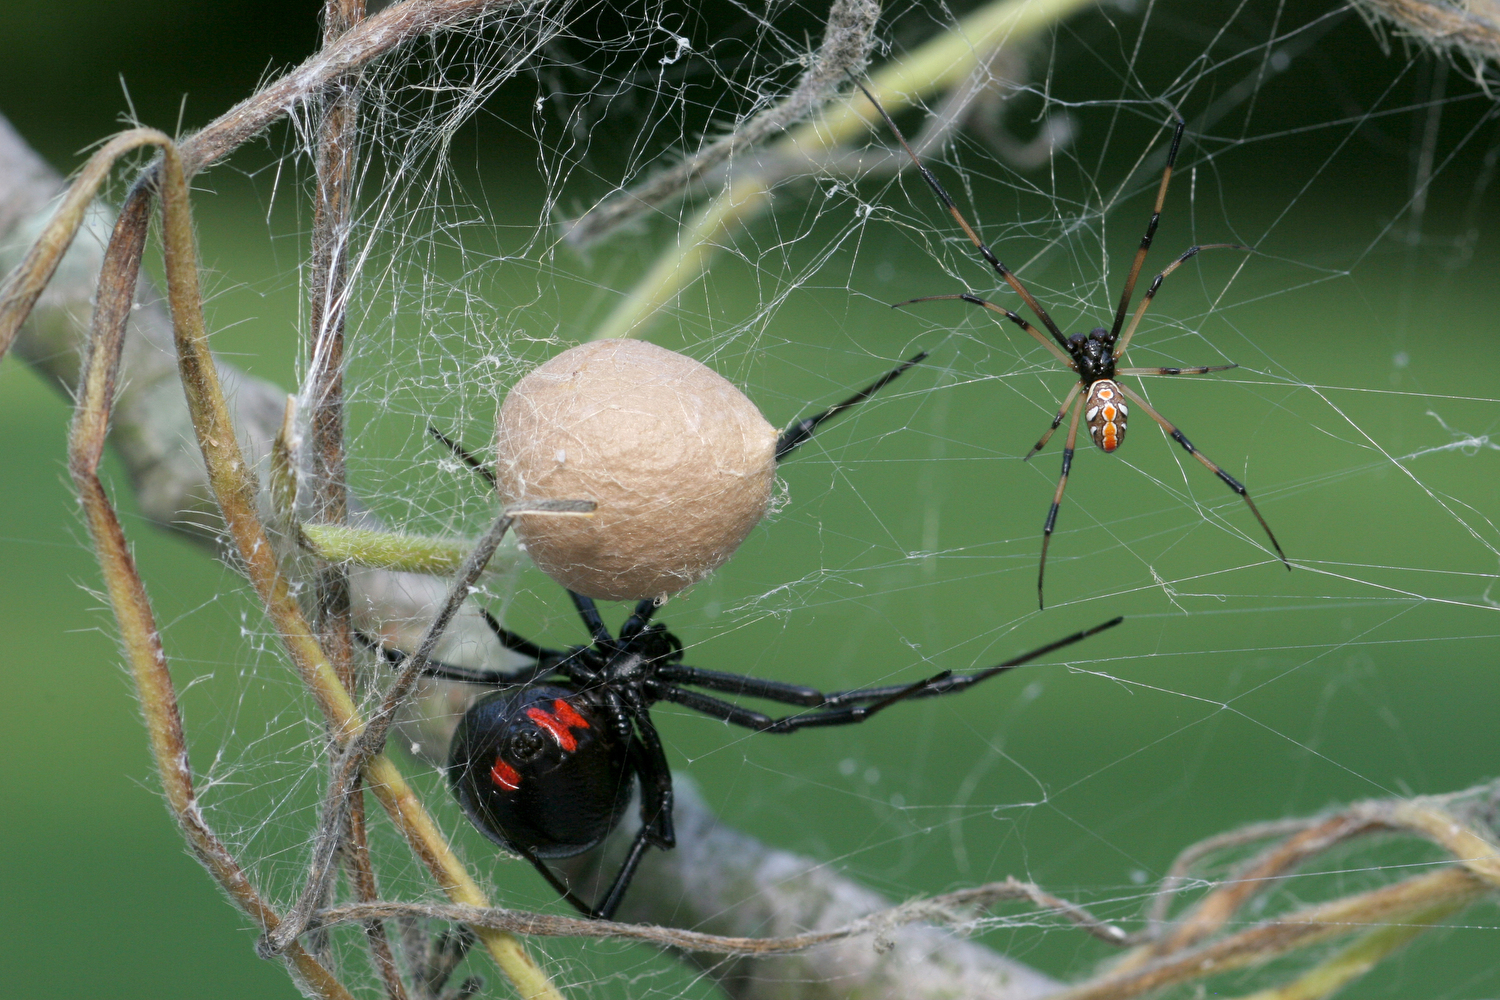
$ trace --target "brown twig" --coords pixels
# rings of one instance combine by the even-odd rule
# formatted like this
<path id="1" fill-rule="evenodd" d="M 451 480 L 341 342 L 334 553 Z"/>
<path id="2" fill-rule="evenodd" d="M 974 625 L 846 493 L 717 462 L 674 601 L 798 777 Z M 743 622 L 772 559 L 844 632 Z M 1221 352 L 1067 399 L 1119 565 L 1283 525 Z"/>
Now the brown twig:
<path id="1" fill-rule="evenodd" d="M 1244 827 L 1207 838 L 1182 850 L 1174 860 L 1152 900 L 1148 924 L 1154 926 L 1162 923 L 1166 920 L 1173 901 L 1189 880 L 1189 873 L 1205 857 L 1223 851 L 1300 832 L 1320 822 L 1317 817 L 1298 817 L 1289 819 L 1250 824 Z"/>
<path id="2" fill-rule="evenodd" d="M 323 103 L 317 146 L 313 225 L 309 263 L 309 304 L 311 357 L 309 365 L 309 457 L 313 518 L 321 523 L 348 525 L 348 500 L 345 466 L 343 391 L 344 344 L 349 292 L 347 259 L 358 153 L 359 77 L 357 73 L 335 80 L 333 96 Z M 315 575 L 317 626 L 323 648 L 348 691 L 357 692 L 350 585 L 347 567 L 324 564 Z M 354 782 L 341 852 L 357 899 L 374 900 L 379 894 L 369 852 L 364 798 Z M 373 964 L 381 977 L 389 1000 L 407 1000 L 383 922 L 371 920 L 363 925 Z M 365 17 L 364 0 L 326 0 L 323 45 L 330 46 Z M 336 766 L 339 754 L 335 751 L 329 764 Z"/>
<path id="3" fill-rule="evenodd" d="M 816 111 L 824 102 L 836 96 L 849 79 L 863 75 L 875 37 L 874 32 L 881 11 L 877 0 L 834 0 L 829 9 L 823 43 L 795 88 L 775 106 L 765 109 L 689 158 L 632 189 L 609 198 L 564 227 L 564 238 L 580 250 L 600 241 L 632 219 L 676 197 L 705 174 L 739 154 L 752 149 Z"/>
<path id="4" fill-rule="evenodd" d="M 1257 925 L 1248 930 L 1167 956 L 1152 963 L 1123 972 L 1112 972 L 1054 996 L 1051 1000 L 1125 1000 L 1176 983 L 1199 980 L 1214 975 L 1262 963 L 1295 950 L 1362 929 L 1375 928 L 1404 922 L 1439 905 L 1465 905 L 1493 890 L 1484 881 L 1462 866 L 1452 866 L 1378 889 L 1307 908 Z"/>
<path id="5" fill-rule="evenodd" d="M 661 946 L 722 955 L 763 955 L 792 954 L 834 942 L 861 936 L 881 937 L 900 926 L 917 923 L 962 924 L 976 920 L 975 913 L 1002 901 L 1027 900 L 1042 910 L 1059 914 L 1092 935 L 1114 945 L 1126 939 L 1122 930 L 1091 915 L 1083 908 L 1053 896 L 1033 884 L 1011 879 L 933 897 L 915 899 L 829 930 L 776 938 L 723 936 L 670 927 L 556 916 L 501 908 L 478 909 L 463 906 L 385 902 L 328 908 L 317 912 L 314 926 L 331 926 L 378 917 L 415 916 L 501 929 L 528 936 L 634 940 Z"/>
<path id="6" fill-rule="evenodd" d="M 80 379 L 83 390 L 79 395 L 69 442 L 69 469 L 79 495 L 146 719 L 151 750 L 171 811 L 195 855 L 232 900 L 266 931 L 278 927 L 281 917 L 264 899 L 204 819 L 199 808 L 177 698 L 151 607 L 118 517 L 98 475 L 120 363 L 125 320 L 134 302 L 134 279 L 118 280 L 140 268 L 139 252 L 129 240 L 112 243 L 105 273 L 117 279 L 100 284 L 95 316 L 96 337 L 91 342 Z M 335 975 L 299 946 L 283 956 L 296 977 L 312 994 L 332 1000 L 346 1000 L 350 996 Z M 141 201 L 135 215 L 121 214 L 120 228 L 144 227 L 147 203 Z M 132 135 L 140 143 L 168 143 L 167 136 L 140 129 Z"/>
<path id="7" fill-rule="evenodd" d="M 161 166 L 164 256 L 181 379 L 215 500 L 246 574 L 261 599 L 293 663 L 331 726 L 336 741 L 347 739 L 364 729 L 361 717 L 303 617 L 256 511 L 257 486 L 240 450 L 204 330 L 186 175 L 174 144 L 156 132 L 163 151 Z M 442 835 L 394 765 L 383 754 L 371 760 L 366 772 L 368 783 L 420 857 L 454 901 L 483 905 L 484 895 L 453 854 Z M 105 259 L 110 267 L 101 272 L 101 287 L 135 289 L 152 188 L 143 177 L 127 200 Z M 525 996 L 559 997 L 540 969 L 510 935 L 489 931 L 480 935 L 499 966 Z M 129 308 L 109 312 L 110 336 L 122 337 Z"/>

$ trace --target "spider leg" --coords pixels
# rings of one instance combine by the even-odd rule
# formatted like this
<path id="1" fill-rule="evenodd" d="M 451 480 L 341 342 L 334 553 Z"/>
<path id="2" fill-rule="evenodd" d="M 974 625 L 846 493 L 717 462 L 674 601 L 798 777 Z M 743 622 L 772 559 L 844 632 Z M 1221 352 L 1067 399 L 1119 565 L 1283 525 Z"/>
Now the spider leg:
<path id="1" fill-rule="evenodd" d="M 588 916 L 598 919 L 612 919 L 649 845 L 668 851 L 676 846 L 675 833 L 672 820 L 673 793 L 670 770 L 659 738 L 645 710 L 631 711 L 636 723 L 631 745 L 631 757 L 641 792 L 641 825 L 627 854 L 602 901 L 595 907 L 584 911 Z"/>
<path id="2" fill-rule="evenodd" d="M 854 724 L 865 721 L 879 711 L 902 700 L 955 693 L 1120 624 L 1124 618 L 1117 618 L 1050 643 L 992 667 L 964 675 L 946 671 L 912 684 L 893 685 L 836 692 L 823 696 L 818 711 L 780 718 L 776 718 L 673 685 L 662 685 L 660 692 L 662 698 L 726 722 L 759 732 L 786 733 L 809 727 Z"/>
<path id="3" fill-rule="evenodd" d="M 820 706 L 827 700 L 823 693 L 813 688 L 746 676 L 673 664 L 659 668 L 655 677 L 670 684 L 687 684 L 729 694 L 759 698 L 793 705 Z"/>
<path id="4" fill-rule="evenodd" d="M 922 163 L 888 113 L 863 83 L 856 83 L 884 120 L 932 190 L 986 261 L 1021 297 L 1026 304 L 1055 338 L 1059 346 L 1066 350 L 1066 339 L 1050 316 L 1005 264 L 1001 262 L 982 240 L 959 211 L 955 203 L 929 169 Z"/>
<path id="5" fill-rule="evenodd" d="M 657 601 L 653 598 L 647 598 L 638 601 L 631 615 L 622 625 L 619 632 L 619 638 L 622 643 L 627 642 L 648 625 L 658 607 Z"/>
<path id="6" fill-rule="evenodd" d="M 1063 401 L 1056 415 L 1049 428 L 1023 459 L 1025 462 L 1042 450 L 1060 425 L 1077 395 L 1083 387 L 1082 381 L 1074 385 Z"/>
<path id="7" fill-rule="evenodd" d="M 429 677 L 495 686 L 514 686 L 527 684 L 559 671 L 559 662 L 550 656 L 539 658 L 537 664 L 513 671 L 460 667 L 429 659 L 421 674 Z M 387 646 L 357 632 L 355 637 L 364 645 L 379 652 L 392 667 L 399 667 L 408 657 L 408 653 Z"/>
<path id="8" fill-rule="evenodd" d="M 497 484 L 494 472 L 460 444 L 441 433 L 435 426 L 429 425 L 428 430 L 431 435 L 448 448 L 453 455 L 461 460 L 474 472 L 486 480 L 493 489 Z"/>
<path id="9" fill-rule="evenodd" d="M 844 411 L 868 399 L 911 367 L 919 363 L 927 357 L 927 352 L 923 351 L 885 374 L 869 386 L 845 400 L 828 408 L 817 415 L 798 420 L 785 429 L 778 438 L 774 456 L 778 463 L 786 459 L 799 447 L 812 437 L 822 423 Z"/>
<path id="10" fill-rule="evenodd" d="M 932 301 L 959 300 L 983 307 L 1000 314 L 1019 326 L 1050 351 L 1071 370 L 1077 368 L 1069 355 L 1022 317 L 1008 309 L 968 293 L 958 293 L 920 297 L 893 304 L 891 308 L 900 308 L 913 304 Z"/>
<path id="11" fill-rule="evenodd" d="M 1215 372 L 1237 368 L 1238 364 L 1232 363 L 1223 365 L 1182 368 L 1162 367 L 1140 368 L 1116 368 L 1116 375 L 1146 376 L 1167 375 L 1194 375 Z"/>
<path id="12" fill-rule="evenodd" d="M 1043 584 L 1046 560 L 1051 537 L 1068 478 L 1075 449 L 1078 426 L 1084 400 L 1080 398 L 1075 406 L 1065 447 L 1063 451 L 1060 479 L 1044 527 L 1044 532 L 1038 572 L 1038 591 L 1039 609 L 1044 609 L 1043 592 Z"/>
<path id="13" fill-rule="evenodd" d="M 492 614 L 485 608 L 479 606 L 479 610 L 492 632 L 504 648 L 538 660 L 551 659 L 561 660 L 569 654 L 565 651 L 555 650 L 542 647 L 502 627 Z"/>
<path id="14" fill-rule="evenodd" d="M 1152 243 L 1158 224 L 1185 127 L 1185 121 L 1173 108 L 1173 117 L 1176 121 L 1167 160 L 1160 183 L 1153 211 L 1125 282 L 1110 335 L 1111 341 L 1119 335 L 1139 273 Z"/>
<path id="15" fill-rule="evenodd" d="M 934 679 L 929 678 L 911 684 L 898 686 L 891 689 L 873 689 L 869 692 L 861 692 L 862 698 L 842 702 L 829 707 L 829 699 L 823 699 L 821 710 L 796 715 L 777 718 L 712 697 L 669 685 L 659 687 L 661 699 L 679 704 L 714 718 L 757 732 L 788 733 L 804 728 L 860 723 L 892 704 L 918 693 Z M 877 698 L 874 704 L 862 704 L 872 698 Z"/>
<path id="16" fill-rule="evenodd" d="M 1243 485 L 1233 477 L 1229 475 L 1195 448 L 1182 432 L 1153 409 L 1141 396 L 1122 384 L 1117 383 L 1124 394 L 1139 406 L 1191 455 L 1217 476 L 1234 492 L 1244 500 L 1266 533 L 1277 554 L 1289 571 L 1291 566 L 1276 538 Z"/>
<path id="17" fill-rule="evenodd" d="M 660 738 L 646 708 L 643 704 L 636 707 L 633 712 L 638 753 L 637 773 L 642 789 L 641 816 L 643 827 L 651 832 L 648 839 L 651 845 L 663 850 L 671 850 L 676 844 L 673 811 L 674 796 L 671 772 Z"/>
<path id="18" fill-rule="evenodd" d="M 562 898 L 586 917 L 598 919 L 601 915 L 592 906 L 576 894 L 543 860 L 530 850 L 521 850 L 522 857 L 532 864 L 558 894 Z M 640 841 L 639 834 L 636 842 Z"/>
<path id="19" fill-rule="evenodd" d="M 1235 249 L 1253 252 L 1253 248 L 1236 244 L 1223 243 L 1197 246 L 1191 247 L 1154 278 L 1145 295 L 1138 306 L 1123 337 L 1117 342 L 1112 355 L 1117 359 L 1123 355 L 1144 313 L 1157 292 L 1163 280 L 1185 262 L 1202 250 L 1213 249 Z"/>
<path id="20" fill-rule="evenodd" d="M 1118 617 L 1054 641 L 999 664 L 969 673 L 942 672 L 914 685 L 895 685 L 838 692 L 828 695 L 827 703 L 835 706 L 851 701 L 889 698 L 900 693 L 903 699 L 933 697 L 962 691 L 978 683 L 1026 664 L 1061 648 L 1069 646 L 1121 624 L 1124 620 L 1123 615 Z"/>
<path id="21" fill-rule="evenodd" d="M 595 644 L 610 648 L 614 647 L 614 639 L 610 634 L 593 600 L 569 589 L 569 595 L 579 613 Z"/>

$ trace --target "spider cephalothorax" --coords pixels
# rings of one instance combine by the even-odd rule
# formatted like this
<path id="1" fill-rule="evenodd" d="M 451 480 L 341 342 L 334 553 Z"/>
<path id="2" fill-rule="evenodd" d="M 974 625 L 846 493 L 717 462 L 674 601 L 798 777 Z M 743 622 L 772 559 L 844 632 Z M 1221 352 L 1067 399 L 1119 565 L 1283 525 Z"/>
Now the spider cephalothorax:
<path id="1" fill-rule="evenodd" d="M 1062 470 L 1044 530 L 1037 585 L 1039 606 L 1043 605 L 1043 584 L 1047 552 L 1071 466 L 1080 414 L 1084 415 L 1093 441 L 1106 452 L 1114 452 L 1123 441 L 1128 413 L 1127 399 L 1137 405 L 1173 439 L 1245 501 L 1265 531 L 1278 557 L 1290 569 L 1281 547 L 1244 486 L 1197 450 L 1180 430 L 1164 418 L 1138 394 L 1115 379 L 1119 376 L 1202 374 L 1236 368 L 1235 364 L 1178 368 L 1116 368 L 1143 315 L 1167 275 L 1204 249 L 1252 249 L 1234 244 L 1211 244 L 1190 247 L 1154 278 L 1126 327 L 1125 321 L 1139 273 L 1154 238 L 1186 122 L 1173 110 L 1174 130 L 1154 209 L 1129 271 L 1111 326 L 1065 337 L 1054 320 L 1014 274 L 980 238 L 931 171 L 923 165 L 894 122 L 868 89 L 863 89 L 933 191 L 987 263 L 1016 292 L 1050 334 L 1050 338 L 1012 310 L 968 293 L 927 296 L 895 304 L 900 307 L 924 301 L 961 300 L 996 312 L 1026 331 L 1080 378 L 1064 399 L 1049 429 L 1026 456 L 1026 460 L 1042 449 L 1072 408 L 1073 415 L 1062 458 Z"/>
<path id="2" fill-rule="evenodd" d="M 495 686 L 468 709 L 451 740 L 447 771 L 454 793 L 472 822 L 491 840 L 529 860 L 565 899 L 587 915 L 608 918 L 615 912 L 647 847 L 674 848 L 672 779 L 661 740 L 649 713 L 653 704 L 670 702 L 754 732 L 790 733 L 803 728 L 861 723 L 897 701 L 954 693 L 1121 622 L 1117 618 L 987 669 L 965 674 L 942 673 L 916 682 L 828 693 L 809 687 L 683 665 L 683 645 L 661 625 L 650 623 L 657 604 L 642 600 L 615 636 L 608 631 L 592 599 L 569 592 L 593 641 L 567 650 L 546 649 L 487 620 L 503 647 L 532 659 L 532 665 L 512 673 L 469 669 L 429 661 L 423 672 L 431 676 Z M 596 903 L 589 903 L 554 873 L 545 860 L 577 855 L 598 845 L 620 822 L 639 781 L 641 827 L 624 862 Z M 702 691 L 800 707 L 795 714 L 775 718 Z M 386 658 L 400 664 L 406 654 L 384 647 Z"/>
<path id="3" fill-rule="evenodd" d="M 1083 383 L 1089 384 L 1102 379 L 1113 380 L 1116 368 L 1115 359 L 1111 351 L 1115 339 L 1104 327 L 1095 327 L 1089 334 L 1075 333 L 1067 339 L 1066 347 Z"/>

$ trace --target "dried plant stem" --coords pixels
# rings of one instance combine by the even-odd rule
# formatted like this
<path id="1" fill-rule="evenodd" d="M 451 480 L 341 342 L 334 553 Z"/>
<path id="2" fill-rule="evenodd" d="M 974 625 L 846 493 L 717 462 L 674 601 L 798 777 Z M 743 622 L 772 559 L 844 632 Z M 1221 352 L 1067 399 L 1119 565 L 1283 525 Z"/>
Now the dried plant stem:
<path id="1" fill-rule="evenodd" d="M 1107 943 L 1118 944 L 1124 940 L 1124 932 L 1075 905 L 1053 896 L 1033 884 L 1011 879 L 933 897 L 914 899 L 829 930 L 776 938 L 723 936 L 664 926 L 621 923 L 497 908 L 479 910 L 463 906 L 382 902 L 328 908 L 317 913 L 314 926 L 327 927 L 379 917 L 415 916 L 504 929 L 528 936 L 632 940 L 703 953 L 746 956 L 792 954 L 855 937 L 885 935 L 899 927 L 915 923 L 959 923 L 974 920 L 974 912 L 1003 901 L 1026 900 L 1046 911 L 1055 912 Z"/>
<path id="2" fill-rule="evenodd" d="M 1166 920 L 1173 901 L 1188 880 L 1189 872 L 1204 858 L 1214 853 L 1300 832 L 1319 823 L 1318 818 L 1298 817 L 1290 819 L 1251 824 L 1242 828 L 1208 838 L 1181 851 L 1170 867 L 1151 903 L 1149 920 L 1154 926 Z"/>
<path id="3" fill-rule="evenodd" d="M 1475 80 L 1486 86 L 1485 67 L 1500 64 L 1500 6 L 1490 0 L 1357 0 L 1354 6 L 1372 26 L 1390 24 L 1400 33 L 1440 53 L 1463 55 L 1473 64 Z"/>
<path id="4" fill-rule="evenodd" d="M 494 12 L 546 0 L 404 0 L 361 22 L 287 74 L 267 85 L 180 144 L 179 155 L 185 175 L 189 178 L 218 161 L 324 88 L 417 37 L 457 27 Z M 121 135 L 99 150 L 90 160 L 66 196 L 53 222 L 0 290 L 0 358 L 4 355 L 71 243 L 98 188 L 123 149 L 139 146 Z"/>
<path id="5" fill-rule="evenodd" d="M 333 95 L 324 102 L 317 141 L 315 194 L 309 272 L 310 357 L 307 399 L 312 520 L 341 525 L 349 520 L 345 472 L 343 374 L 348 297 L 347 258 L 352 195 L 357 164 L 359 96 L 357 73 L 335 80 Z M 316 579 L 317 623 L 323 647 L 346 687 L 354 691 L 353 644 L 348 574 L 342 565 L 329 565 L 321 568 Z M 329 0 L 325 7 L 324 46 L 332 45 L 364 16 L 363 0 Z"/>
<path id="6" fill-rule="evenodd" d="M 1360 929 L 1429 921 L 1429 914 L 1442 907 L 1461 908 L 1494 890 L 1465 867 L 1454 866 L 1333 902 L 1306 908 L 1230 936 L 1176 953 L 1125 973 L 1110 973 L 1058 994 L 1048 1000 L 1123 1000 L 1169 986 L 1251 966 Z"/>
<path id="7" fill-rule="evenodd" d="M 406 0 L 355 27 L 305 63 L 236 107 L 177 149 L 163 134 L 139 132 L 102 150 L 35 247 L 7 282 L 0 304 L 0 355 L 8 347 L 70 244 L 99 185 L 115 158 L 127 149 L 153 142 L 162 145 L 164 175 L 153 169 L 133 190 L 111 246 L 118 269 L 100 275 L 128 303 L 113 320 L 122 337 L 143 249 L 151 186 L 160 183 L 163 190 L 164 244 L 180 366 L 210 482 L 231 537 L 288 650 L 334 730 L 336 740 L 356 733 L 361 725 L 348 694 L 302 618 L 254 511 L 256 488 L 239 450 L 203 330 L 196 272 L 196 254 L 187 207 L 187 178 L 226 154 L 320 89 L 415 37 L 461 24 L 494 10 L 518 6 L 518 0 Z M 369 762 L 367 781 L 452 899 L 480 906 L 486 902 L 394 766 L 383 755 Z M 512 936 L 483 929 L 479 937 L 523 996 L 558 996 L 545 977 Z"/>
<path id="8" fill-rule="evenodd" d="M 402 0 L 365 19 L 291 71 L 257 91 L 180 144 L 184 168 L 189 177 L 218 161 L 294 108 L 329 85 L 416 38 L 456 28 L 496 12 L 517 9 L 530 4 L 541 7 L 547 0 Z"/>
<path id="9" fill-rule="evenodd" d="M 1172 929 L 1163 939 L 1122 960 L 1118 972 L 1148 964 L 1158 956 L 1178 952 L 1214 934 L 1254 896 L 1269 889 L 1277 878 L 1290 872 L 1308 859 L 1348 839 L 1370 831 L 1381 824 L 1374 818 L 1343 813 L 1296 833 L 1253 860 L 1224 885 L 1207 896 L 1185 917 L 1174 922 Z"/>
<path id="10" fill-rule="evenodd" d="M 312 491 L 313 519 L 342 526 L 349 520 L 345 467 L 343 388 L 344 345 L 349 292 L 347 255 L 358 154 L 359 76 L 353 73 L 336 81 L 333 95 L 323 103 L 316 155 L 316 184 L 309 270 L 310 363 L 309 368 L 309 468 Z M 329 564 L 319 567 L 315 581 L 317 626 L 323 648 L 348 691 L 357 692 L 349 575 L 345 565 Z M 379 894 L 370 858 L 365 817 L 365 802 L 357 776 L 350 794 L 340 851 L 357 899 L 372 900 Z M 363 925 L 372 960 L 382 979 L 389 1000 L 405 1000 L 406 994 L 382 921 L 372 920 Z M 365 16 L 364 0 L 327 0 L 324 10 L 324 46 L 332 45 Z M 336 768 L 340 754 L 334 749 L 330 764 Z"/>
<path id="11" fill-rule="evenodd" d="M 113 506 L 98 476 L 120 362 L 124 325 L 133 301 L 133 283 L 121 294 L 118 286 L 100 291 L 96 314 L 101 335 L 92 342 L 80 378 L 81 387 L 69 440 L 69 469 L 81 501 L 147 725 L 150 747 L 170 808 L 194 854 L 235 903 L 267 931 L 280 924 L 278 913 L 263 899 L 234 858 L 205 821 L 199 808 L 177 699 L 150 603 Z M 345 1000 L 351 996 L 330 971 L 298 945 L 283 956 L 296 979 L 312 994 L 332 1000 Z M 163 134 L 138 130 L 118 139 L 116 155 L 138 145 L 169 141 Z M 118 245 L 127 258 L 115 260 L 119 270 L 132 271 L 139 267 L 139 255 L 131 259 L 129 241 Z M 121 224 L 128 228 L 133 221 L 122 214 Z M 144 223 L 144 202 L 137 218 Z"/>
<path id="12" fill-rule="evenodd" d="M 165 220 L 163 236 L 168 284 L 181 376 L 214 495 L 251 581 L 304 681 L 329 720 L 337 743 L 357 737 L 365 727 L 345 688 L 318 645 L 294 598 L 255 510 L 256 486 L 241 454 L 219 384 L 203 324 L 186 178 L 170 145 L 165 146 L 162 199 Z M 483 906 L 484 894 L 469 876 L 392 762 L 382 754 L 371 759 L 365 777 L 452 900 Z M 523 998 L 560 996 L 513 936 L 484 928 L 476 932 Z"/>
<path id="13" fill-rule="evenodd" d="M 996 0 L 963 19 L 955 27 L 921 46 L 907 56 L 872 73 L 868 88 L 892 114 L 960 83 L 1002 48 L 1021 44 L 1092 4 L 1095 0 Z M 646 324 L 704 272 L 716 252 L 736 231 L 768 206 L 773 178 L 754 173 L 734 181 L 682 229 L 672 247 L 660 256 L 648 272 L 621 301 L 594 334 L 596 340 L 638 335 Z M 772 149 L 776 157 L 816 162 L 881 119 L 874 107 L 862 96 L 828 105 L 818 117 L 792 130 Z"/>
<path id="14" fill-rule="evenodd" d="M 1454 899 L 1408 915 L 1403 923 L 1379 928 L 1364 935 L 1306 973 L 1283 985 L 1246 996 L 1240 1000 L 1322 1000 L 1373 969 L 1376 965 L 1441 920 L 1461 910 L 1467 904 L 1464 900 Z"/>
<path id="15" fill-rule="evenodd" d="M 158 132 L 137 129 L 113 137 L 91 156 L 61 201 L 50 222 L 0 288 L 0 357 L 4 356 L 40 296 L 50 282 L 72 243 L 99 188 L 121 156 L 135 149 L 156 144 Z"/>
<path id="16" fill-rule="evenodd" d="M 628 221 L 680 194 L 689 184 L 742 151 L 750 149 L 801 120 L 835 94 L 852 77 L 863 75 L 881 8 L 874 0 L 834 0 L 830 7 L 823 43 L 800 82 L 785 99 L 755 116 L 677 166 L 594 207 L 565 228 L 564 238 L 576 247 L 585 248 L 601 240 Z"/>
<path id="17" fill-rule="evenodd" d="M 213 493 L 246 572 L 310 692 L 329 721 L 335 740 L 343 742 L 365 728 L 348 694 L 315 639 L 293 597 L 255 510 L 257 487 L 241 453 L 205 335 L 197 277 L 197 256 L 190 214 L 186 173 L 173 143 L 163 133 L 138 129 L 119 152 L 145 144 L 160 145 L 164 253 L 181 377 Z M 383 755 L 371 759 L 365 778 L 415 850 L 453 900 L 482 907 L 486 901 L 394 765 Z M 95 340 L 122 339 L 134 292 L 146 231 L 152 186 L 144 178 L 126 199 L 100 275 Z M 545 976 L 511 935 L 483 928 L 478 935 L 524 997 L 558 997 Z M 100 377 L 103 399 L 112 400 L 118 362 Z M 90 428 L 101 450 L 108 421 L 107 405 Z"/>

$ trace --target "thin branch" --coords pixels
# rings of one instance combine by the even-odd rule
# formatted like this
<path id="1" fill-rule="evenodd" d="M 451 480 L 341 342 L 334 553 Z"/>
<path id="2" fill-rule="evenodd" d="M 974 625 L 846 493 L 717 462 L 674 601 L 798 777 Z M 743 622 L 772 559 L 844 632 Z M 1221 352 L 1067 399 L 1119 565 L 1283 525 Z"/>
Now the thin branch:
<path id="1" fill-rule="evenodd" d="M 693 182 L 736 155 L 753 148 L 800 121 L 836 95 L 849 79 L 864 74 L 880 13 L 877 0 L 834 0 L 830 7 L 822 45 L 795 88 L 778 104 L 761 112 L 683 162 L 640 185 L 609 198 L 562 228 L 564 239 L 581 250 L 609 236 L 623 224 L 681 194 Z"/>
<path id="2" fill-rule="evenodd" d="M 207 343 L 198 284 L 196 247 L 190 212 L 186 174 L 174 145 L 162 135 L 163 248 L 181 380 L 214 497 L 243 566 L 294 664 L 340 742 L 361 732 L 364 722 L 304 619 L 256 511 L 258 487 L 242 454 Z M 383 754 L 372 760 L 365 774 L 371 788 L 452 900 L 484 906 L 484 894 L 470 877 L 395 766 Z M 105 259 L 123 261 L 118 270 L 101 272 L 101 286 L 134 290 L 152 190 L 144 178 L 130 193 Z M 559 997 L 541 970 L 511 935 L 485 930 L 479 935 L 501 969 L 525 996 Z M 108 334 L 122 337 L 128 309 L 110 316 L 118 327 Z"/>
<path id="3" fill-rule="evenodd" d="M 1204 858 L 1215 853 L 1300 832 L 1320 822 L 1317 817 L 1299 817 L 1253 824 L 1207 838 L 1182 850 L 1169 868 L 1153 898 L 1147 919 L 1149 924 L 1155 926 L 1165 922 L 1174 899 L 1189 881 L 1189 873 Z"/>
<path id="4" fill-rule="evenodd" d="M 915 899 L 829 930 L 775 938 L 723 936 L 669 927 L 558 916 L 500 908 L 477 909 L 463 906 L 390 902 L 333 907 L 318 911 L 312 926 L 324 927 L 376 918 L 412 916 L 501 929 L 527 936 L 633 940 L 690 951 L 724 955 L 757 956 L 793 954 L 838 941 L 865 936 L 883 938 L 896 928 L 917 923 L 960 925 L 976 921 L 976 912 L 1003 901 L 1026 900 L 1045 911 L 1057 913 L 1097 938 L 1111 944 L 1123 943 L 1126 935 L 1117 927 L 1092 916 L 1083 908 L 1053 896 L 1033 884 L 1011 879 L 928 898 Z"/>
<path id="5" fill-rule="evenodd" d="M 402 0 L 367 18 L 284 76 L 268 84 L 181 143 L 184 170 L 190 178 L 232 152 L 293 109 L 335 82 L 416 38 L 463 27 L 489 15 L 547 5 L 548 0 Z"/>
<path id="6" fill-rule="evenodd" d="M 345 525 L 349 519 L 345 464 L 343 389 L 346 322 L 349 290 L 347 261 L 354 186 L 358 168 L 359 75 L 354 73 L 335 81 L 333 94 L 322 106 L 316 154 L 316 183 L 309 267 L 309 453 L 313 516 L 318 522 Z M 350 693 L 357 693 L 349 574 L 345 565 L 325 564 L 315 574 L 316 625 L 324 651 Z M 339 848 L 357 899 L 372 900 L 379 894 L 367 839 L 365 801 L 356 779 Z M 363 924 L 372 962 L 383 980 L 388 1000 L 407 1000 L 383 922 L 374 919 Z M 364 0 L 326 0 L 323 45 L 330 46 L 365 17 Z M 340 753 L 331 746 L 331 766 L 336 769 Z"/>
<path id="7" fill-rule="evenodd" d="M 1425 921 L 1434 907 L 1463 907 L 1493 891 L 1486 883 L 1462 866 L 1452 866 L 1378 889 L 1307 908 L 1257 925 L 1248 930 L 1173 954 L 1145 966 L 1107 974 L 1056 995 L 1048 1000 L 1123 1000 L 1179 983 L 1188 982 L 1262 963 L 1297 950 L 1358 930 Z"/>
<path id="8" fill-rule="evenodd" d="M 153 613 L 116 512 L 98 476 L 120 364 L 125 319 L 133 303 L 134 279 L 101 283 L 95 316 L 99 336 L 93 340 L 81 374 L 84 391 L 79 394 L 69 441 L 69 468 L 81 501 L 146 720 L 150 746 L 172 814 L 198 859 L 237 905 L 268 932 L 281 921 L 207 823 L 199 807 L 177 699 Z M 347 1000 L 351 996 L 332 973 L 299 946 L 283 956 L 296 979 L 315 995 L 332 1000 Z M 129 240 L 111 246 L 126 256 L 107 261 L 106 275 L 133 274 L 140 264 L 139 255 L 131 256 Z M 135 218 L 122 214 L 119 226 L 144 225 L 145 202 Z M 135 137 L 142 142 L 168 142 L 163 134 L 140 130 Z"/>

